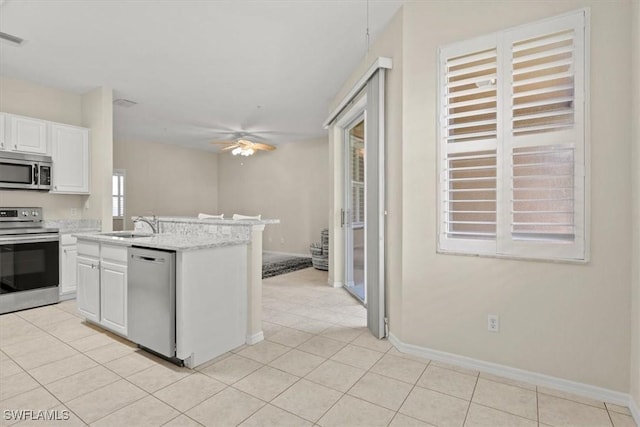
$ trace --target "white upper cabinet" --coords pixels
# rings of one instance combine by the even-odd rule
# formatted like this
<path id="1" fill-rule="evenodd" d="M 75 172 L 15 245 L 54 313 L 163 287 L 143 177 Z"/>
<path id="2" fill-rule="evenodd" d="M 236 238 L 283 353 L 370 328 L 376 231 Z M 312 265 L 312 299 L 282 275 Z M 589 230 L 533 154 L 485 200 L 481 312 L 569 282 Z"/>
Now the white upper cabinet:
<path id="1" fill-rule="evenodd" d="M 51 193 L 64 193 L 89 194 L 89 129 L 54 123 L 50 123 L 52 157 L 53 163 L 52 186 Z"/>
<path id="2" fill-rule="evenodd" d="M 43 154 L 47 154 L 47 122 L 45 121 L 21 116 L 9 115 L 5 115 L 6 141 L 1 149 L 21 152 Z"/>

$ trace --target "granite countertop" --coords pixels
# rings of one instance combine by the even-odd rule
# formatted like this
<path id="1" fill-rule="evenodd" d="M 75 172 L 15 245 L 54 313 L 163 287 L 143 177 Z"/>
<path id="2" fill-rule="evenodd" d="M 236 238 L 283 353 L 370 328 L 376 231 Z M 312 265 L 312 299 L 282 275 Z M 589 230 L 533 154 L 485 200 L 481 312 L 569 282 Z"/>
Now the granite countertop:
<path id="1" fill-rule="evenodd" d="M 214 235 L 202 235 L 198 236 L 167 233 L 150 235 L 146 237 L 127 238 L 114 236 L 105 235 L 111 233 L 99 233 L 95 234 L 74 234 L 79 239 L 125 246 L 133 246 L 180 251 L 188 251 L 249 243 L 249 239 L 236 238 L 230 237 L 221 237 Z"/>
<path id="2" fill-rule="evenodd" d="M 160 222 L 178 222 L 185 223 L 208 224 L 231 225 L 241 225 L 245 226 L 249 225 L 272 224 L 276 224 L 280 223 L 280 219 L 263 219 L 259 220 L 253 219 L 238 220 L 228 219 L 214 219 L 210 218 L 204 219 L 200 219 L 193 217 L 168 217 L 162 216 L 158 218 Z M 150 217 L 144 217 L 149 219 Z"/>

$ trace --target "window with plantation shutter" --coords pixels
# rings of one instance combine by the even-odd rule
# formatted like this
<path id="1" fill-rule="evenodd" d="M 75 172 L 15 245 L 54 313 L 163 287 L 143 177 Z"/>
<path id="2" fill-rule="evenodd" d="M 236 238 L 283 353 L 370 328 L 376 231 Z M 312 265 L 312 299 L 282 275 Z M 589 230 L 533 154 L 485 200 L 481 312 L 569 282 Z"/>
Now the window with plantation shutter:
<path id="1" fill-rule="evenodd" d="M 112 177 L 112 216 L 115 218 L 124 218 L 124 178 L 125 174 L 124 170 L 114 170 Z"/>
<path id="2" fill-rule="evenodd" d="M 586 11 L 575 13 L 472 40 L 458 43 L 440 49 L 439 206 L 439 249 L 444 252 L 452 252 L 550 259 L 585 260 L 585 89 L 586 85 L 585 54 Z"/>

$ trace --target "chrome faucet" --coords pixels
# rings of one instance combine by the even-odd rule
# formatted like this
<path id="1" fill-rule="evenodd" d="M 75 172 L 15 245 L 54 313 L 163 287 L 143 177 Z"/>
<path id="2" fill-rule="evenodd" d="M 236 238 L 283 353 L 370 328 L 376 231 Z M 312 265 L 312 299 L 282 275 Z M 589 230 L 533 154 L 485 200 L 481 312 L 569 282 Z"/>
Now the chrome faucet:
<path id="1" fill-rule="evenodd" d="M 151 220 L 148 219 L 141 216 L 139 216 L 133 219 L 134 226 L 137 222 L 143 222 L 147 224 L 151 227 L 153 233 L 156 234 L 158 233 L 159 223 L 158 217 L 154 215 L 153 215 Z"/>

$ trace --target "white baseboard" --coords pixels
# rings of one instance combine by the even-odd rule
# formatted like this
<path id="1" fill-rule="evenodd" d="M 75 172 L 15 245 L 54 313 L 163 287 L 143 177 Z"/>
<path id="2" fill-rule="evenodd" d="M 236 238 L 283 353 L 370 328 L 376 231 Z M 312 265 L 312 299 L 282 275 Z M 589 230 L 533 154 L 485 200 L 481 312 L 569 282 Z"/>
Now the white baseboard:
<path id="1" fill-rule="evenodd" d="M 71 300 L 76 298 L 76 292 L 74 291 L 72 292 L 70 292 L 62 294 L 59 297 L 59 302 L 62 302 L 67 300 Z"/>
<path id="2" fill-rule="evenodd" d="M 264 340 L 264 336 L 263 331 L 258 332 L 252 335 L 247 335 L 246 338 L 246 344 L 251 345 L 255 344 Z"/>
<path id="3" fill-rule="evenodd" d="M 330 281 L 329 284 L 329 285 L 333 287 L 334 288 L 339 288 L 343 287 L 343 283 L 338 281 L 335 282 L 334 281 L 332 285 Z"/>
<path id="4" fill-rule="evenodd" d="M 265 249 L 264 253 L 266 253 L 278 255 L 293 256 L 307 258 L 311 258 L 311 255 L 309 254 L 292 253 L 286 252 L 270 251 L 266 251 Z"/>
<path id="5" fill-rule="evenodd" d="M 633 418 L 634 418 L 636 425 L 640 426 L 640 410 L 639 403 L 634 400 L 633 396 L 629 396 L 629 408 L 631 412 Z"/>
<path id="6" fill-rule="evenodd" d="M 595 386 L 524 370 L 508 366 L 441 351 L 404 343 L 390 332 L 389 341 L 401 352 L 418 356 L 428 359 L 500 376 L 514 380 L 521 381 L 536 385 L 550 388 L 586 397 L 627 407 L 633 399 L 628 394 Z M 637 415 L 633 416 L 638 424 Z M 637 414 L 637 405 L 635 409 Z"/>

